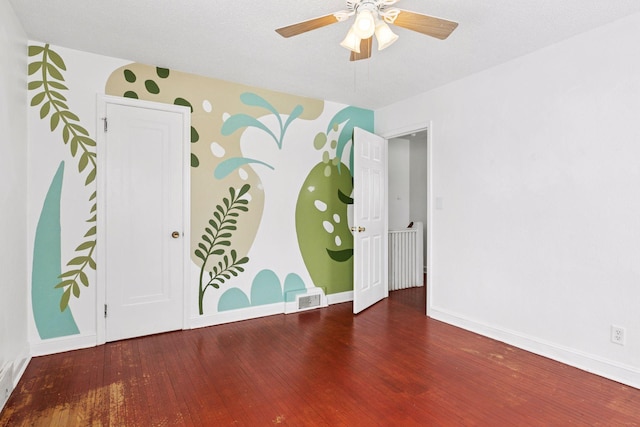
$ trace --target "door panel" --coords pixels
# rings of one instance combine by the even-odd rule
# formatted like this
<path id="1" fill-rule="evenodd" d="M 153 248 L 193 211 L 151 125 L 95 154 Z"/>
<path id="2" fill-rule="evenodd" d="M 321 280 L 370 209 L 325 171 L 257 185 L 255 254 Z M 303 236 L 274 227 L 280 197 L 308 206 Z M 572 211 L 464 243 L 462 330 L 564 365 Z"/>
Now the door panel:
<path id="1" fill-rule="evenodd" d="M 382 299 L 388 296 L 387 259 L 386 188 L 386 140 L 356 127 L 354 131 L 354 284 L 354 313 L 358 313 Z"/>
<path id="2" fill-rule="evenodd" d="M 183 114 L 175 112 L 113 104 L 106 104 L 108 129 L 101 154 L 105 157 L 104 184 L 103 188 L 105 205 L 100 211 L 105 215 L 103 240 L 104 250 L 103 268 L 106 291 L 106 340 L 110 341 L 178 329 L 182 329 L 184 280 L 183 243 L 183 127 Z M 178 232 L 177 236 L 171 236 L 174 231 Z"/>

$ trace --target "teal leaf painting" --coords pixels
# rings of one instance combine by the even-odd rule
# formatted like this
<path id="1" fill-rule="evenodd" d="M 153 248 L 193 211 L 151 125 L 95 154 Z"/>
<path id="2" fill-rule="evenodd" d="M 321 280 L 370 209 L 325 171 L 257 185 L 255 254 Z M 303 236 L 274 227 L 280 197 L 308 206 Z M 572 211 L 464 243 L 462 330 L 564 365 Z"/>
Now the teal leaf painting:
<path id="1" fill-rule="evenodd" d="M 224 293 L 220 298 L 218 304 L 218 311 L 224 311 L 235 310 L 243 308 L 246 308 L 251 306 L 249 299 L 244 292 L 237 288 L 232 288 L 224 292 Z"/>
<path id="2" fill-rule="evenodd" d="M 291 273 L 286 276 L 284 283 L 283 292 L 286 302 L 290 302 L 295 301 L 296 295 L 306 293 L 306 288 L 304 282 L 300 276 L 294 273 Z"/>
<path id="3" fill-rule="evenodd" d="M 246 164 L 254 163 L 263 165 L 273 170 L 274 170 L 274 167 L 264 162 L 257 160 L 248 158 L 240 157 L 234 157 L 223 161 L 217 166 L 214 172 L 214 177 L 217 179 L 222 179 L 229 175 L 236 169 Z"/>
<path id="4" fill-rule="evenodd" d="M 339 135 L 336 150 L 336 157 L 341 159 L 347 143 L 352 140 L 354 127 L 358 127 L 373 133 L 374 121 L 373 111 L 350 106 L 340 111 L 331 119 L 327 128 L 327 134 L 333 129 L 338 127 L 340 124 L 345 123 Z M 349 169 L 353 172 L 353 147 L 350 154 Z M 340 171 L 340 164 L 338 164 L 338 171 Z"/>
<path id="5" fill-rule="evenodd" d="M 240 95 L 241 102 L 248 106 L 261 108 L 265 109 L 274 115 L 278 122 L 280 134 L 278 136 L 266 125 L 256 118 L 244 113 L 239 113 L 228 117 L 224 122 L 221 128 L 221 134 L 227 136 L 232 134 L 242 128 L 253 127 L 257 128 L 268 134 L 274 141 L 279 149 L 282 149 L 284 137 L 287 129 L 291 123 L 303 113 L 303 108 L 300 104 L 293 108 L 286 121 L 283 123 L 281 115 L 273 105 L 263 98 L 253 93 L 244 93 Z M 231 172 L 244 164 L 251 163 L 259 163 L 267 166 L 272 169 L 273 167 L 263 162 L 252 159 L 245 159 L 241 157 L 236 157 L 222 162 L 216 169 L 214 175 L 217 179 L 221 179 L 229 175 Z"/>
<path id="6" fill-rule="evenodd" d="M 255 277 L 252 283 L 251 292 L 251 299 L 252 305 L 263 305 L 281 302 L 283 301 L 283 294 L 279 279 L 273 271 L 266 269 L 260 271 Z"/>
<path id="7" fill-rule="evenodd" d="M 250 299 L 240 288 L 230 288 L 222 294 L 218 303 L 218 311 L 226 311 L 271 304 L 295 301 L 296 295 L 305 293 L 307 290 L 303 280 L 300 276 L 294 273 L 290 273 L 286 276 L 283 287 L 275 272 L 269 269 L 265 269 L 258 272 L 252 282 Z"/>
<path id="8" fill-rule="evenodd" d="M 221 128 L 221 134 L 226 136 L 230 135 L 239 129 L 246 127 L 255 127 L 260 129 L 267 133 L 278 143 L 278 139 L 272 131 L 268 127 L 258 120 L 246 114 L 236 114 L 229 117 L 224 123 Z"/>
<path id="9" fill-rule="evenodd" d="M 46 195 L 35 233 L 32 272 L 31 296 L 34 319 L 38 333 L 41 339 L 46 339 L 79 334 L 79 330 L 72 315 L 68 302 L 72 288 L 68 286 L 65 290 L 54 287 L 59 281 L 59 277 L 61 273 L 61 238 L 60 215 L 60 201 L 64 169 L 64 162 L 61 162 Z M 65 310 L 61 311 L 59 307 L 66 299 Z"/>

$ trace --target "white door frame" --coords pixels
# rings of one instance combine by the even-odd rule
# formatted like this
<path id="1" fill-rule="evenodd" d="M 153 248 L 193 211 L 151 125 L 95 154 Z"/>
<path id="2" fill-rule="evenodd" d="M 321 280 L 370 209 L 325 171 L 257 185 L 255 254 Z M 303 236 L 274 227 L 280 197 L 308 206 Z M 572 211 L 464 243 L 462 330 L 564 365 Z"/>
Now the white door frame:
<path id="1" fill-rule="evenodd" d="M 401 128 L 391 130 L 379 135 L 388 140 L 421 131 L 427 131 L 427 216 L 426 247 L 427 253 L 426 270 L 427 274 L 426 293 L 427 302 L 426 307 L 426 315 L 430 317 L 431 309 L 429 301 L 432 301 L 432 288 L 429 284 L 434 276 L 433 255 L 433 208 L 435 205 L 433 198 L 433 164 L 432 121 L 427 121 L 405 126 Z"/>
<path id="2" fill-rule="evenodd" d="M 182 114 L 183 118 L 183 219 L 182 231 L 183 259 L 183 281 L 185 288 L 183 294 L 183 312 L 182 329 L 187 329 L 189 320 L 190 282 L 191 265 L 190 254 L 190 195 L 190 166 L 191 144 L 190 138 L 191 118 L 190 107 L 98 94 L 97 99 L 96 135 L 97 171 L 96 177 L 97 185 L 97 198 L 96 267 L 96 345 L 106 343 L 106 322 L 104 314 L 104 308 L 106 301 L 106 269 L 100 267 L 105 259 L 104 246 L 99 243 L 104 240 L 106 223 L 104 215 L 100 215 L 100 207 L 105 205 L 106 184 L 104 174 L 106 167 L 106 161 L 105 156 L 101 155 L 101 148 L 106 141 L 103 119 L 106 115 L 107 104 L 121 105 Z"/>

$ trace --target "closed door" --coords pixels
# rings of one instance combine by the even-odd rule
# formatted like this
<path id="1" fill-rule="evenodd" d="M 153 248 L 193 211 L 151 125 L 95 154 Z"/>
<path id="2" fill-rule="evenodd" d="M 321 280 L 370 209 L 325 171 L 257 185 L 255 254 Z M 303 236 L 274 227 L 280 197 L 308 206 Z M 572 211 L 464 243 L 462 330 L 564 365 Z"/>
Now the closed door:
<path id="1" fill-rule="evenodd" d="M 184 297 L 184 227 L 183 190 L 185 114 L 179 112 L 132 105 L 123 105 L 107 102 L 105 108 L 106 128 L 99 156 L 103 156 L 100 189 L 104 194 L 100 197 L 99 215 L 104 215 L 98 241 L 103 247 L 98 265 L 105 288 L 105 327 L 106 341 L 111 341 L 179 329 L 183 327 Z"/>
<path id="2" fill-rule="evenodd" d="M 357 128 L 354 131 L 354 289 L 354 297 L 353 308 L 354 313 L 358 313 L 384 298 L 388 297 L 387 254 L 388 241 L 386 217 L 387 209 L 386 188 L 387 184 L 386 175 L 387 164 L 385 156 L 386 150 L 386 140 L 378 136 Z"/>

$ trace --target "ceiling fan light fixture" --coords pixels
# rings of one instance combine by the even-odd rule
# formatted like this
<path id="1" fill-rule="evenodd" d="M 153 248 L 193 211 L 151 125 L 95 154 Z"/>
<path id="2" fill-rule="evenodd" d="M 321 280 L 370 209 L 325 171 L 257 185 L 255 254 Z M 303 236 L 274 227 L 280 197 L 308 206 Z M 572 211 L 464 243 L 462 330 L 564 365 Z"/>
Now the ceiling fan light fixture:
<path id="1" fill-rule="evenodd" d="M 380 51 L 384 49 L 394 43 L 399 37 L 399 36 L 395 34 L 385 22 L 381 20 L 379 20 L 376 25 L 375 30 L 375 34 L 378 46 L 378 50 Z"/>
<path id="2" fill-rule="evenodd" d="M 357 36 L 361 39 L 367 39 L 373 35 L 375 30 L 375 19 L 372 11 L 368 9 L 358 11 L 355 22 L 353 27 L 355 31 Z"/>
<path id="3" fill-rule="evenodd" d="M 354 30 L 355 25 L 350 28 L 344 40 L 339 44 L 343 47 L 356 53 L 360 53 L 360 49 L 361 39 L 356 33 L 355 28 Z"/>

